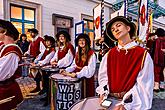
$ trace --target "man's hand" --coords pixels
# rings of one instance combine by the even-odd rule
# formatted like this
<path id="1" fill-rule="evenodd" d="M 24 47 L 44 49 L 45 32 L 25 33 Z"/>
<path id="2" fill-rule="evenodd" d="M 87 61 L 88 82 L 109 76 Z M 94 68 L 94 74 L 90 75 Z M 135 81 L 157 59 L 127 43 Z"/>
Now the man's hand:
<path id="1" fill-rule="evenodd" d="M 165 49 L 161 49 L 161 52 L 162 50 L 165 54 Z"/>
<path id="2" fill-rule="evenodd" d="M 100 105 L 103 101 L 104 95 L 100 95 L 99 101 Z"/>
<path id="3" fill-rule="evenodd" d="M 114 106 L 112 110 L 126 110 L 124 107 L 124 105 L 117 105 L 119 106 Z"/>

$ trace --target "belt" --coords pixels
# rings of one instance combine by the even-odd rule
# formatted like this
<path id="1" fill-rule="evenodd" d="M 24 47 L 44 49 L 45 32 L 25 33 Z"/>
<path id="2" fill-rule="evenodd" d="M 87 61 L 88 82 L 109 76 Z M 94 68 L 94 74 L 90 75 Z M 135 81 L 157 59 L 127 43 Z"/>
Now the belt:
<path id="1" fill-rule="evenodd" d="M 122 99 L 126 93 L 125 90 L 124 92 L 116 93 L 110 93 L 110 96 L 118 99 Z"/>

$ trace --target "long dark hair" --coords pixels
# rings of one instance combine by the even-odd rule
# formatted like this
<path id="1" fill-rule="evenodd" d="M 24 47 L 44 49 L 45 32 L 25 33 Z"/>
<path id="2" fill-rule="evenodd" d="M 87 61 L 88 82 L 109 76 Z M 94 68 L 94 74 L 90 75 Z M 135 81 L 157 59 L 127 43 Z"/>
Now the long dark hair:
<path id="1" fill-rule="evenodd" d="M 21 34 L 20 36 L 20 40 L 22 43 L 22 38 L 23 36 L 26 37 L 25 42 L 27 39 L 27 35 L 25 34 Z"/>
<path id="2" fill-rule="evenodd" d="M 91 48 L 90 47 L 87 43 L 88 43 L 85 39 L 85 49 L 84 53 L 82 49 L 79 45 L 78 48 L 78 55 L 77 59 L 78 57 L 77 62 L 78 64 L 82 59 L 84 65 L 88 58 L 88 53 Z"/>

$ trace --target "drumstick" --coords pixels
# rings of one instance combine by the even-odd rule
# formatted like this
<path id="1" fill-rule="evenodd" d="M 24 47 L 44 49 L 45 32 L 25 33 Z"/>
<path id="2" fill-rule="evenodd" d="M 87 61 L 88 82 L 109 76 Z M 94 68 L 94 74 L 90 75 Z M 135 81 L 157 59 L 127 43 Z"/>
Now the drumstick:
<path id="1" fill-rule="evenodd" d="M 2 104 L 10 101 L 16 96 L 11 96 L 13 97 L 10 97 L 0 100 L 0 104 Z"/>
<path id="2" fill-rule="evenodd" d="M 19 66 L 31 65 L 28 63 L 24 63 L 26 64 L 19 64 Z"/>

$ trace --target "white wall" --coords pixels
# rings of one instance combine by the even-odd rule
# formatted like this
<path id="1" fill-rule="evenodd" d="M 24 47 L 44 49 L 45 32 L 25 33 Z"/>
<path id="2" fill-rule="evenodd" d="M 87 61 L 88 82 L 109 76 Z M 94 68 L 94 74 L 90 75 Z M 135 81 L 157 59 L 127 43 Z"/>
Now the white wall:
<path id="1" fill-rule="evenodd" d="M 74 24 L 80 21 L 81 21 L 81 14 L 85 14 L 88 15 L 93 16 L 93 8 L 98 4 L 96 3 L 91 1 L 85 0 L 42 0 L 42 3 L 41 0 L 26 0 L 26 1 L 35 3 L 40 4 L 41 4 L 42 8 L 42 30 L 43 35 L 48 34 L 54 36 L 54 26 L 52 24 L 52 14 L 54 13 L 62 15 L 69 16 L 74 18 Z M 105 18 L 106 23 L 109 19 L 109 8 L 105 8 L 106 11 Z M 75 28 L 74 26 L 71 30 L 71 35 L 74 39 Z"/>
<path id="2" fill-rule="evenodd" d="M 93 8 L 99 3 L 93 2 L 91 1 L 93 0 L 24 0 L 25 2 L 29 2 L 42 5 L 41 6 L 41 17 L 42 31 L 42 35 L 44 35 L 46 34 L 54 36 L 54 25 L 52 25 L 52 15 L 53 13 L 68 16 L 70 16 L 74 18 L 74 24 L 80 21 L 81 21 L 81 14 L 85 14 L 88 15 L 93 16 Z M 104 13 L 105 19 L 104 24 L 109 21 L 110 14 L 112 10 L 107 7 L 105 7 L 105 15 Z M 4 18 L 3 5 L 3 0 L 0 0 L 0 18 Z M 75 28 L 74 26 L 71 30 L 71 35 L 74 39 Z M 114 2 L 116 0 L 106 0 L 110 3 Z"/>
<path id="3" fill-rule="evenodd" d="M 5 18 L 3 16 L 3 0 L 0 0 L 0 19 L 1 19 Z"/>

